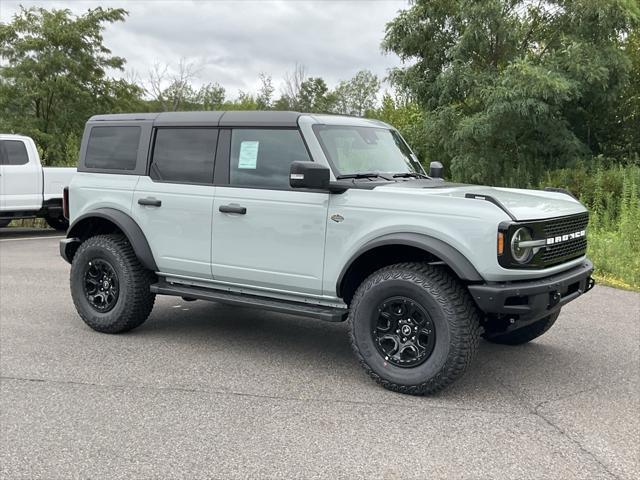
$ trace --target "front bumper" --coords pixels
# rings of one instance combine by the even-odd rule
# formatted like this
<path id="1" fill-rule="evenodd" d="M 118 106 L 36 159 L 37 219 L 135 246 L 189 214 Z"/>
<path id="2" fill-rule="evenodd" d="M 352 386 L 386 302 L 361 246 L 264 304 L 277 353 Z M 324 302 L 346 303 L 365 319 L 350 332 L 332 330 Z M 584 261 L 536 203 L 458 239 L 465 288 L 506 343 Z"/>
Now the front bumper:
<path id="1" fill-rule="evenodd" d="M 595 283 L 591 276 L 593 269 L 592 261 L 585 260 L 583 264 L 566 271 L 545 278 L 527 281 L 495 282 L 468 286 L 470 292 L 479 308 L 490 317 L 506 318 L 512 323 L 516 322 L 520 325 L 536 321 L 549 315 L 591 289 Z"/>

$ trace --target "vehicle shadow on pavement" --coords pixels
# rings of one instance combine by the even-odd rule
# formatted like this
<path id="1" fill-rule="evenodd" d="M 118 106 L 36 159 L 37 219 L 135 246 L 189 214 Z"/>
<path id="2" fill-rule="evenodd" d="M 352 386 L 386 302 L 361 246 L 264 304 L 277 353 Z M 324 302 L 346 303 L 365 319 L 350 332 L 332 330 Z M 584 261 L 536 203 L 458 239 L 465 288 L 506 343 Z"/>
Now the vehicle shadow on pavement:
<path id="1" fill-rule="evenodd" d="M 308 374 L 322 372 L 334 375 L 346 384 L 369 391 L 380 388 L 365 376 L 350 348 L 347 323 L 330 323 L 294 316 L 206 302 L 185 302 L 178 298 L 161 299 L 146 324 L 127 335 L 135 335 L 138 341 L 145 338 L 150 341 L 163 340 L 186 352 L 195 347 L 211 353 L 211 362 L 218 362 L 220 352 L 230 349 L 225 355 L 226 360 L 250 366 L 277 363 L 284 377 L 291 371 L 308 370 Z M 539 341 L 517 347 L 498 345 L 481 340 L 477 358 L 463 378 L 440 393 L 426 397 L 441 401 L 473 397 L 480 402 L 489 397 L 503 396 L 506 404 L 521 404 L 515 393 L 504 388 L 509 385 L 526 385 L 528 379 L 536 383 L 544 375 L 557 381 L 560 390 L 567 374 L 565 370 L 575 362 L 575 353 L 564 348 Z M 553 385 L 548 385 L 548 390 L 554 390 Z"/>
<path id="2" fill-rule="evenodd" d="M 196 343 L 204 343 L 231 342 L 239 348 L 251 348 L 257 345 L 267 347 L 271 352 L 282 351 L 295 357 L 296 353 L 326 357 L 342 362 L 353 358 L 350 348 L 346 323 L 333 323 L 273 312 L 203 301 L 185 302 L 178 298 L 165 300 L 169 305 L 156 306 L 146 324 L 134 331 L 141 335 L 153 335 L 170 336 Z"/>

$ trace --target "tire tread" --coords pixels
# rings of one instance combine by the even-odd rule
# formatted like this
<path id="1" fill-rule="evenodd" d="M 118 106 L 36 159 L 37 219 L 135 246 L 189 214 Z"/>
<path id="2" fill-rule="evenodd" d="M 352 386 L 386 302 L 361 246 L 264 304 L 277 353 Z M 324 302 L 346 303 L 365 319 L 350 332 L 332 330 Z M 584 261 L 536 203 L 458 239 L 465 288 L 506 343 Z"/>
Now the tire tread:
<path id="1" fill-rule="evenodd" d="M 78 292 L 72 295 L 74 303 L 78 312 L 85 323 L 93 329 L 105 333 L 122 333 L 133 329 L 145 322 L 152 310 L 155 300 L 155 294 L 151 292 L 150 286 L 155 280 L 155 274 L 141 265 L 128 239 L 123 234 L 106 234 L 91 237 L 82 243 L 74 256 L 74 260 L 78 259 L 87 248 L 95 247 L 109 251 L 117 258 L 126 274 L 123 279 L 119 279 L 121 292 L 126 288 L 130 293 L 130 300 L 125 303 L 124 308 L 117 321 L 105 326 L 96 315 L 89 315 L 81 305 L 77 296 Z M 74 275 L 73 267 L 70 274 Z"/>
<path id="2" fill-rule="evenodd" d="M 457 380 L 467 369 L 476 355 L 482 330 L 479 314 L 476 305 L 463 285 L 443 268 L 423 263 L 406 262 L 387 266 L 371 274 L 358 288 L 353 298 L 348 319 L 350 340 L 353 349 L 360 363 L 370 377 L 385 388 L 405 394 L 420 395 L 436 393 Z M 386 380 L 371 369 L 357 347 L 353 326 L 356 310 L 365 293 L 376 284 L 391 279 L 401 279 L 413 282 L 425 289 L 436 299 L 447 313 L 449 318 L 459 320 L 450 324 L 452 343 L 452 350 L 444 366 L 436 375 L 422 383 L 415 385 L 402 385 Z"/>

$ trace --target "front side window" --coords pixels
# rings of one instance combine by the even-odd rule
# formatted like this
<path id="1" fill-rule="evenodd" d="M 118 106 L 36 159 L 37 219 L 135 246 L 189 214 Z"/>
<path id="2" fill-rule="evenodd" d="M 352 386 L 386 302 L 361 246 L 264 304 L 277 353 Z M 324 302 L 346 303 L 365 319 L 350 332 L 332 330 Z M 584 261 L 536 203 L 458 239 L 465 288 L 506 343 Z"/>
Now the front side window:
<path id="1" fill-rule="evenodd" d="M 235 185 L 282 189 L 289 188 L 289 175 L 291 163 L 295 161 L 310 161 L 309 155 L 298 130 L 290 129 L 235 129 L 232 133 L 230 160 L 230 184 Z"/>
<path id="2" fill-rule="evenodd" d="M 89 168 L 112 170 L 134 170 L 136 166 L 139 145 L 141 133 L 141 128 L 137 126 L 105 126 L 103 127 L 93 127 L 90 132 L 85 159 L 85 166 Z"/>
<path id="3" fill-rule="evenodd" d="M 169 182 L 200 183 L 213 183 L 213 167 L 217 142 L 218 130 L 209 128 L 159 128 L 156 133 L 153 155 L 150 171 L 150 176 L 155 180 Z"/>
<path id="4" fill-rule="evenodd" d="M 26 165 L 28 162 L 28 154 L 24 142 L 19 140 L 2 140 L 0 143 L 0 164 L 5 165 Z"/>
<path id="5" fill-rule="evenodd" d="M 423 170 L 418 161 L 404 141 L 396 131 L 377 127 L 315 125 L 313 128 L 326 156 L 334 168 L 336 176 L 372 173 L 387 174 L 399 174 L 412 173 L 423 174 Z"/>

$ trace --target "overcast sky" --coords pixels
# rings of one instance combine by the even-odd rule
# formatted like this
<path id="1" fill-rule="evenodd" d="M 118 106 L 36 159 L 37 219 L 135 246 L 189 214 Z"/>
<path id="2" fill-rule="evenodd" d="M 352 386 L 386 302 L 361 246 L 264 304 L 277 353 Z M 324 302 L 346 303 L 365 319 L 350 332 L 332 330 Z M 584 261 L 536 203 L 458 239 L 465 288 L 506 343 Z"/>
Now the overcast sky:
<path id="1" fill-rule="evenodd" d="M 229 96 L 234 97 L 239 90 L 254 91 L 258 84 L 258 73 L 263 72 L 273 77 L 274 85 L 279 93 L 285 72 L 292 71 L 296 62 L 306 65 L 309 76 L 322 76 L 332 88 L 339 80 L 351 78 L 357 70 L 368 69 L 384 78 L 389 68 L 400 64 L 396 56 L 382 53 L 380 47 L 386 23 L 408 4 L 406 0 L 290 0 L 278 1 L 236 0 L 164 0 L 96 1 L 90 0 L 58 1 L 0 0 L 0 20 L 8 22 L 21 4 L 27 7 L 34 5 L 50 8 L 70 8 L 75 14 L 96 6 L 125 8 L 129 13 L 126 21 L 108 26 L 104 34 L 105 44 L 116 55 L 126 58 L 128 75 L 134 72 L 144 82 L 154 61 L 176 65 L 182 57 L 198 66 L 198 77 L 193 83 L 218 82 L 226 88 Z"/>

